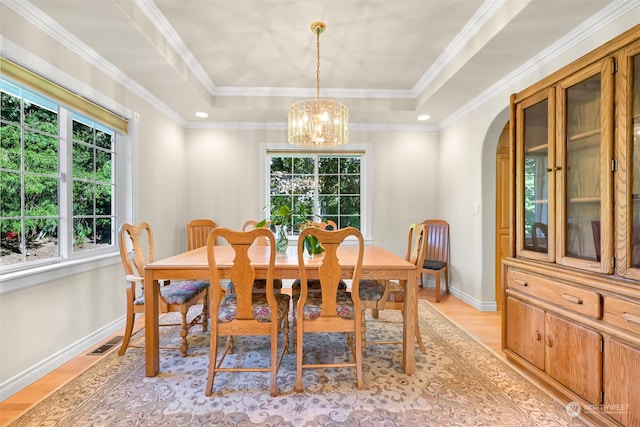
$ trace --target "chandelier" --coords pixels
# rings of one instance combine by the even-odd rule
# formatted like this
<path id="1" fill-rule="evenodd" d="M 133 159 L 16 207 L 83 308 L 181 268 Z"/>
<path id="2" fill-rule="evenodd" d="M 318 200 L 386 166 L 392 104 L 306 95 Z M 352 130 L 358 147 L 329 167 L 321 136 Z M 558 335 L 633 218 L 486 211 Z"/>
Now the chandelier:
<path id="1" fill-rule="evenodd" d="M 315 22 L 310 25 L 311 31 L 316 34 L 317 59 L 316 66 L 316 98 L 296 102 L 289 107 L 288 120 L 288 142 L 298 146 L 320 148 L 342 145 L 348 143 L 348 108 L 343 104 L 333 100 L 320 98 L 320 34 L 325 31 L 326 25 L 322 22 Z"/>

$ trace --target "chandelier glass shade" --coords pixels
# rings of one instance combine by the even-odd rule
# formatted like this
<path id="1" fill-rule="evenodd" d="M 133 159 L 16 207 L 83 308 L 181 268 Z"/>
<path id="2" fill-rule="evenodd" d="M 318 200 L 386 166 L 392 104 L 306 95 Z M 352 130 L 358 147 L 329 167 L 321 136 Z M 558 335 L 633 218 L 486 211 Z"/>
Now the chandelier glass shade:
<path id="1" fill-rule="evenodd" d="M 296 146 L 322 148 L 339 146 L 348 143 L 348 108 L 342 103 L 329 99 L 321 99 L 319 95 L 320 89 L 320 49 L 319 36 L 327 28 L 323 22 L 313 22 L 310 27 L 316 35 L 317 55 L 316 78 L 316 98 L 296 102 L 289 107 L 288 120 L 288 142 Z"/>

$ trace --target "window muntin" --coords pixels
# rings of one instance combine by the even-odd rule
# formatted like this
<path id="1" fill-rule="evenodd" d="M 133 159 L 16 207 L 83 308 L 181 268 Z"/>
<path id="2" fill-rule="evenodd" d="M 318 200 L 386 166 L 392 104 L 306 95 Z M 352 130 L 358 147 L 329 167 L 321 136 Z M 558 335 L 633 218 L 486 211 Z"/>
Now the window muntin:
<path id="1" fill-rule="evenodd" d="M 53 262 L 72 257 L 73 253 L 105 246 L 112 249 L 115 236 L 115 176 L 114 171 L 115 145 L 115 132 L 3 78 L 1 79 L 0 152 L 0 269 L 20 269 L 45 262 Z M 73 185 L 67 185 L 64 177 L 72 177 Z M 71 151 L 71 160 L 67 163 L 66 156 Z M 66 224 L 73 225 L 71 230 L 64 229 Z M 70 128 L 65 123 L 73 123 Z"/>
<path id="2" fill-rule="evenodd" d="M 361 224 L 363 155 L 358 153 L 341 154 L 297 153 L 268 153 L 270 182 L 268 197 L 269 211 L 287 204 L 293 213 L 288 229 L 291 236 L 300 233 L 297 225 L 308 219 L 316 221 L 320 219 L 332 220 L 340 227 L 352 226 L 361 229 Z"/>

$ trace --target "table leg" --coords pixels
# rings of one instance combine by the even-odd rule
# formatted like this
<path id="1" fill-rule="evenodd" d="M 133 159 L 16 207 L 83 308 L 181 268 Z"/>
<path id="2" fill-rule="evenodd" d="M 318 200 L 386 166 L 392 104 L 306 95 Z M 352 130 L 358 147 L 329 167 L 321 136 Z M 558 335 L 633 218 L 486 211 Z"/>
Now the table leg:
<path id="1" fill-rule="evenodd" d="M 415 347 L 417 316 L 417 291 L 416 270 L 410 270 L 405 288 L 405 297 L 403 323 L 403 359 L 402 361 L 404 372 L 409 375 L 415 374 Z"/>
<path id="2" fill-rule="evenodd" d="M 145 270 L 144 290 L 145 306 L 145 350 L 146 376 L 149 377 L 155 376 L 159 371 L 159 313 L 158 296 L 160 291 L 158 281 L 153 279 L 153 270 Z"/>

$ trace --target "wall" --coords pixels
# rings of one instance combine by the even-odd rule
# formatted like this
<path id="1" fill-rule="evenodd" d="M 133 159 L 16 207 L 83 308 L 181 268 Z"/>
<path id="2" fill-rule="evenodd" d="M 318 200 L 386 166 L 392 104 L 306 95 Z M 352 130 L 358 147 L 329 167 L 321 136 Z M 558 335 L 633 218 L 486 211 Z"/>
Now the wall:
<path id="1" fill-rule="evenodd" d="M 198 217 L 213 219 L 220 225 L 239 229 L 246 219 L 264 219 L 264 202 L 261 197 L 262 167 L 260 163 L 261 144 L 286 142 L 286 131 L 188 129 L 187 134 L 187 156 L 188 202 L 187 217 L 183 218 L 182 224 Z M 373 243 L 384 247 L 403 257 L 406 251 L 406 231 L 410 223 L 438 216 L 437 192 L 438 184 L 438 136 L 437 132 L 399 131 L 371 132 L 351 131 L 350 144 L 370 144 L 372 156 L 371 163 L 371 198 Z M 180 229 L 184 232 L 186 227 L 181 224 Z"/>
<path id="2" fill-rule="evenodd" d="M 139 121 L 134 123 L 132 131 L 137 138 L 132 151 L 136 164 L 132 189 L 137 194 L 129 195 L 135 200 L 132 221 L 144 220 L 150 222 L 156 231 L 156 253 L 159 258 L 179 252 L 185 235 L 177 230 L 177 224 L 183 224 L 186 200 L 184 175 L 185 171 L 184 128 L 159 110 L 123 87 L 96 67 L 82 60 L 72 51 L 66 48 L 3 6 L 0 6 L 0 27 L 2 31 L 2 54 L 100 103 L 109 102 L 109 107 L 133 120 L 133 112 L 139 113 Z M 84 265 L 78 274 L 70 274 L 75 267 L 68 267 L 68 272 L 57 270 L 49 272 L 44 278 L 23 277 L 15 282 L 30 285 L 24 289 L 0 294 L 0 401 L 4 399 L 76 355 L 91 350 L 99 342 L 124 326 L 125 300 L 123 272 L 118 253 L 110 257 Z M 2 276 L 3 285 L 7 284 L 7 278 Z"/>
<path id="3" fill-rule="evenodd" d="M 495 168 L 495 153 L 499 132 L 506 121 L 510 95 L 522 90 L 636 25 L 640 22 L 640 4 L 635 3 L 631 10 L 619 18 L 591 24 L 592 35 L 578 41 L 567 39 L 565 49 L 551 50 L 552 56 L 538 61 L 520 74 L 520 78 L 497 87 L 483 95 L 483 102 L 442 129 L 439 142 L 440 183 L 438 192 L 439 214 L 451 224 L 451 277 L 455 287 L 451 292 L 480 310 L 490 310 L 495 308 L 495 276 L 493 258 L 495 251 L 495 171 L 487 171 Z M 480 216 L 471 215 L 471 204 L 480 202 Z"/>

